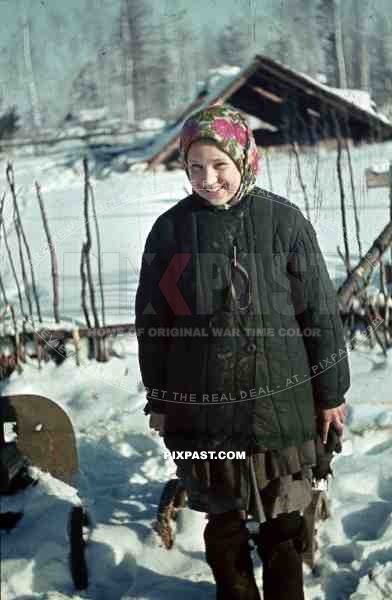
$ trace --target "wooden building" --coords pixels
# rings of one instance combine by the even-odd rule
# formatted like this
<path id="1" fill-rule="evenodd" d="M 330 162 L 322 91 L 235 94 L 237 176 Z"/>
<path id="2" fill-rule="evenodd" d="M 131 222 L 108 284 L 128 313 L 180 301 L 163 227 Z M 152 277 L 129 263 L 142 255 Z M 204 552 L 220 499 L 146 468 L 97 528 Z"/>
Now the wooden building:
<path id="1" fill-rule="evenodd" d="M 262 147 L 280 146 L 295 143 L 302 145 L 312 145 L 340 137 L 352 139 L 354 143 L 383 141 L 392 138 L 392 122 L 382 115 L 378 114 L 375 108 L 358 102 L 353 90 L 352 98 L 347 97 L 347 91 L 333 89 L 301 73 L 295 71 L 265 56 L 257 55 L 252 61 L 229 80 L 211 90 L 203 89 L 179 118 L 153 145 L 151 157 L 148 162 L 150 169 L 160 164 L 174 162 L 178 156 L 178 138 L 184 120 L 196 111 L 213 104 L 225 102 L 255 118 L 260 125 L 253 129 L 257 144 Z"/>

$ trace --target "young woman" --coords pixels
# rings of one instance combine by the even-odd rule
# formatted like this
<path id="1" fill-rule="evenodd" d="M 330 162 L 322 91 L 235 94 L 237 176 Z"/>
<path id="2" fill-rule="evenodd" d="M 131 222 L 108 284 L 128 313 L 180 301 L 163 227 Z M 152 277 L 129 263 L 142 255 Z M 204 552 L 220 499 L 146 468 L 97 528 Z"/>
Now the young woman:
<path id="1" fill-rule="evenodd" d="M 181 154 L 185 170 L 192 186 L 192 194 L 161 215 L 153 226 L 146 243 L 136 300 L 136 319 L 141 373 L 147 392 L 146 414 L 150 414 L 150 426 L 160 432 L 177 465 L 177 472 L 187 490 L 189 508 L 208 513 L 208 522 L 204 534 L 207 561 L 216 580 L 218 600 L 255 600 L 260 598 L 253 573 L 246 519 L 249 514 L 260 523 L 256 544 L 263 563 L 263 592 L 265 600 L 303 599 L 302 555 L 305 537 L 302 514 L 311 499 L 312 466 L 316 463 L 315 440 L 319 432 L 325 444 L 331 423 L 341 434 L 345 415 L 344 396 L 349 386 L 347 355 L 334 291 L 312 227 L 295 205 L 256 186 L 258 155 L 253 135 L 240 113 L 225 106 L 212 106 L 194 115 L 184 124 L 181 135 Z"/>

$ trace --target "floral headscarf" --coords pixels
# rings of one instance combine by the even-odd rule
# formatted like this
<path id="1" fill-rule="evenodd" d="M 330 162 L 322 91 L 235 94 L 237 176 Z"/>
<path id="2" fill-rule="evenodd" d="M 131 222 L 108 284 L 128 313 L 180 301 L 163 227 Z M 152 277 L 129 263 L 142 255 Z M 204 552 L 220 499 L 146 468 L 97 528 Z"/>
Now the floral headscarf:
<path id="1" fill-rule="evenodd" d="M 241 175 L 241 184 L 236 196 L 231 200 L 239 200 L 255 186 L 259 163 L 259 156 L 252 130 L 239 112 L 224 105 L 213 105 L 193 115 L 184 123 L 180 137 L 180 154 L 184 167 L 187 172 L 187 155 L 190 147 L 193 142 L 205 139 L 211 140 L 234 161 Z"/>

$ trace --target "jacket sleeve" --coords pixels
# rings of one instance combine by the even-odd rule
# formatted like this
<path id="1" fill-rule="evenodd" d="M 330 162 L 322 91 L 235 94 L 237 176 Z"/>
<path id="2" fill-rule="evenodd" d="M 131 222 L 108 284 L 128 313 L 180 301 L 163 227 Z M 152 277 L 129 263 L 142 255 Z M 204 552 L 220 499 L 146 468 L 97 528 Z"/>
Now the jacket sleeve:
<path id="1" fill-rule="evenodd" d="M 158 330 L 162 328 L 166 330 L 171 327 L 171 311 L 159 284 L 170 261 L 171 245 L 169 232 L 166 231 L 163 220 L 159 218 L 155 223 L 147 238 L 143 255 L 135 303 L 135 324 L 138 343 L 138 350 L 139 364 L 143 383 L 146 389 L 148 402 L 144 409 L 145 414 L 152 412 L 165 413 L 165 404 L 167 349 L 168 336 L 160 334 Z"/>
<path id="2" fill-rule="evenodd" d="M 332 283 L 312 225 L 301 213 L 297 213 L 297 226 L 295 239 L 290 249 L 288 267 L 291 283 L 291 297 L 295 308 L 296 318 L 302 330 L 308 330 L 303 337 L 309 359 L 315 403 L 321 408 L 333 408 L 344 402 L 344 396 L 350 386 L 350 379 L 347 352 L 342 323 L 338 307 L 336 291 Z"/>

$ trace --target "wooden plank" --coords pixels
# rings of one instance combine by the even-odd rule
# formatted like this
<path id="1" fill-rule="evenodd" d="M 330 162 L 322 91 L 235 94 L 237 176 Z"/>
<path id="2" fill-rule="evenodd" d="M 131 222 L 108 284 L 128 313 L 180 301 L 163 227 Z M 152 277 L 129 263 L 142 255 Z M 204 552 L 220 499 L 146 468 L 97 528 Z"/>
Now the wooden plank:
<path id="1" fill-rule="evenodd" d="M 270 100 L 275 103 L 279 104 L 284 103 L 285 99 L 280 97 L 273 93 L 258 85 L 252 85 L 247 82 L 246 85 L 247 85 L 252 89 L 263 97 L 264 97 Z"/>
<path id="2" fill-rule="evenodd" d="M 27 138 L 5 138 L 1 139 L 1 148 L 15 148 L 34 145 L 55 145 L 72 141 L 89 141 L 92 139 L 99 137 L 108 137 L 112 138 L 115 136 L 119 137 L 123 136 L 127 136 L 141 131 L 135 127 L 130 127 L 120 131 L 114 128 L 97 129 L 86 133 L 66 135 L 56 135 L 54 131 L 51 137 L 42 136 Z"/>
<path id="3" fill-rule="evenodd" d="M 134 322 L 133 323 L 107 325 L 104 327 L 94 328 L 96 327 L 75 329 L 54 329 L 42 328 L 38 330 L 24 331 L 19 332 L 20 338 L 22 343 L 27 340 L 38 341 L 43 345 L 47 344 L 55 348 L 59 346 L 59 342 L 69 339 L 72 339 L 74 331 L 78 331 L 79 338 L 102 338 L 126 334 L 135 335 L 136 331 Z M 0 341 L 6 344 L 8 343 L 13 344 L 15 337 L 12 333 L 0 336 Z"/>
<path id="4" fill-rule="evenodd" d="M 365 170 L 366 182 L 367 188 L 389 188 L 390 180 L 389 171 L 380 172 L 376 172 L 369 168 Z"/>
<path id="5" fill-rule="evenodd" d="M 350 273 L 339 289 L 337 293 L 340 310 L 343 314 L 349 312 L 353 296 L 364 288 L 364 283 L 377 265 L 386 251 L 392 245 L 392 221 L 387 224 L 383 230 L 375 240 L 365 255 L 361 259 L 357 265 Z"/>

